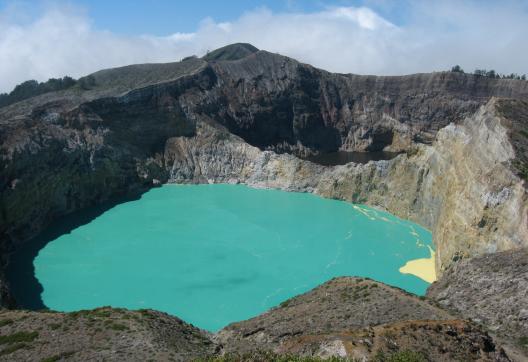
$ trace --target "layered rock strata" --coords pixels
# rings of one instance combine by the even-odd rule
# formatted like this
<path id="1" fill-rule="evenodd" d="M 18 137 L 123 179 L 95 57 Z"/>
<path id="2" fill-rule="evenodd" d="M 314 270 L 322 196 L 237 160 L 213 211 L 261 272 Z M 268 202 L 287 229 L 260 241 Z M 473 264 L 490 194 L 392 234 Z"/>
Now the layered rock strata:
<path id="1" fill-rule="evenodd" d="M 278 188 L 290 191 L 313 192 L 323 196 L 376 206 L 404 218 L 413 220 L 431 229 L 437 250 L 437 268 L 440 273 L 458 259 L 498 251 L 519 248 L 528 245 L 528 206 L 525 182 L 514 167 L 517 157 L 509 136 L 508 120 L 496 109 L 501 101 L 494 99 L 458 124 L 451 124 L 439 131 L 432 145 L 415 145 L 412 150 L 391 160 L 329 167 L 325 167 L 301 160 L 291 155 L 262 151 L 229 134 L 225 129 L 205 123 L 198 126 L 196 136 L 172 138 L 167 142 L 164 159 L 169 169 L 169 182 L 214 182 L 245 183 L 252 186 Z"/>

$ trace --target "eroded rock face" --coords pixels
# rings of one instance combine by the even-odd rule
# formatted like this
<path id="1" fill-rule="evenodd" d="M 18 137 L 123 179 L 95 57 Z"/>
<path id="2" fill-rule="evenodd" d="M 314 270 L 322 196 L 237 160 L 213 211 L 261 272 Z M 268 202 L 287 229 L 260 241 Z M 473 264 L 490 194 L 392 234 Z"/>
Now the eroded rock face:
<path id="1" fill-rule="evenodd" d="M 258 351 L 267 351 L 280 354 L 289 354 L 327 358 L 333 356 L 363 360 L 370 360 L 408 351 L 432 361 L 463 360 L 508 361 L 506 354 L 494 343 L 492 338 L 475 325 L 469 322 L 456 319 L 438 307 L 396 288 L 362 278 L 336 278 L 304 294 L 283 302 L 280 306 L 252 319 L 231 324 L 215 335 L 214 340 L 220 345 L 220 354 L 249 356 Z"/>
<path id="2" fill-rule="evenodd" d="M 324 335 L 339 331 L 350 330 L 407 320 L 449 320 L 454 318 L 446 312 L 401 290 L 368 279 L 347 277 L 333 279 L 306 293 L 283 302 L 280 306 L 252 319 L 231 324 L 218 333 L 217 338 L 218 342 L 224 346 L 224 352 L 246 353 L 255 350 L 256 343 L 262 349 L 279 350 L 283 344 L 292 339 L 310 335 Z"/>
<path id="3" fill-rule="evenodd" d="M 528 336 L 528 248 L 490 254 L 484 256 L 463 260 L 449 269 L 439 281 L 432 284 L 428 291 L 427 295 L 438 302 L 442 306 L 458 314 L 487 326 L 489 330 L 501 337 L 514 348 L 519 346 L 528 356 L 528 345 L 521 339 Z"/>
<path id="4" fill-rule="evenodd" d="M 214 99 L 203 112 L 225 126 L 233 133 L 240 136 L 249 143 L 260 148 L 299 153 L 308 153 L 316 151 L 355 150 L 375 151 L 384 149 L 396 151 L 408 149 L 414 142 L 432 143 L 438 130 L 473 113 L 492 96 L 522 98 L 528 98 L 528 84 L 520 82 L 493 81 L 485 77 L 475 77 L 457 73 L 445 72 L 397 77 L 384 77 L 332 74 L 272 53 L 261 51 L 235 61 L 218 61 L 211 65 L 218 78 L 218 87 L 214 88 L 209 96 Z"/>
<path id="5" fill-rule="evenodd" d="M 367 361 L 400 360 L 448 361 L 465 360 L 494 361 L 510 361 L 509 357 L 500 346 L 497 346 L 492 338 L 480 328 L 466 321 L 458 320 L 451 321 L 407 321 L 354 330 L 350 330 L 334 333 L 297 337 L 287 341 L 279 349 L 281 354 L 316 356 L 322 358 L 337 357 Z"/>
<path id="6" fill-rule="evenodd" d="M 514 165 L 517 157 L 509 136 L 508 121 L 497 110 L 497 100 L 493 100 L 456 125 L 452 124 L 439 131 L 432 146 L 416 145 L 414 149 L 391 160 L 329 167 L 325 167 L 301 160 L 291 155 L 262 151 L 231 135 L 224 129 L 204 123 L 200 125 L 194 138 L 181 137 L 168 140 L 164 158 L 170 168 L 169 182 L 218 182 L 245 183 L 251 186 L 277 188 L 292 191 L 314 192 L 323 196 L 372 205 L 389 211 L 401 217 L 415 221 L 431 229 L 437 250 L 437 267 L 439 274 L 455 261 L 459 259 L 528 245 L 528 206 L 525 181 L 518 176 Z"/>

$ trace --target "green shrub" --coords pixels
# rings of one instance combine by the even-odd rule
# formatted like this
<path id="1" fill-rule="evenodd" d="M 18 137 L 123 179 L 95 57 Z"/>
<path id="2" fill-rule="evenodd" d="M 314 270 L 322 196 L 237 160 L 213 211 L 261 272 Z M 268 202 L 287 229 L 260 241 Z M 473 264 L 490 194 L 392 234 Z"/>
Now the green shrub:
<path id="1" fill-rule="evenodd" d="M 0 320 L 0 327 L 2 327 L 13 323 L 13 320 L 9 319 L 2 319 L 4 320 Z"/>
<path id="2" fill-rule="evenodd" d="M 54 91 L 57 91 L 70 88 L 77 83 L 73 78 L 67 76 L 62 78 L 52 78 L 45 82 L 38 82 L 35 80 L 29 80 L 19 84 L 9 93 L 4 93 L 0 94 L 0 108 L 17 102 L 26 99 L 42 94 Z"/>
<path id="3" fill-rule="evenodd" d="M 72 356 L 75 352 L 71 351 L 67 352 L 64 352 L 54 356 L 43 359 L 41 362 L 54 362 L 59 361 L 63 359 L 66 359 Z"/>
<path id="4" fill-rule="evenodd" d="M 382 352 L 378 352 L 373 361 L 380 362 L 425 362 L 427 361 L 425 357 L 422 353 L 408 350 L 397 352 L 387 355 Z"/>
<path id="5" fill-rule="evenodd" d="M 223 356 L 209 357 L 195 360 L 195 362 L 238 362 L 242 361 L 263 362 L 271 361 L 278 362 L 320 362 L 324 361 L 331 362 L 337 362 L 352 361 L 354 360 L 337 357 L 332 357 L 325 359 L 318 357 L 288 355 L 280 355 L 272 352 L 260 351 L 241 355 L 235 354 L 228 354 Z"/>
<path id="6" fill-rule="evenodd" d="M 286 300 L 280 303 L 279 307 L 282 308 L 288 307 L 291 302 L 291 299 L 287 299 L 289 300 Z"/>
<path id="7" fill-rule="evenodd" d="M 10 344 L 22 342 L 31 342 L 37 338 L 39 334 L 35 331 L 33 332 L 17 332 L 10 335 L 6 335 L 0 336 L 0 344 Z"/>
<path id="8" fill-rule="evenodd" d="M 520 347 L 528 350 L 528 336 L 524 336 L 520 338 L 519 337 L 518 343 Z"/>
<path id="9" fill-rule="evenodd" d="M 20 349 L 27 348 L 28 346 L 27 344 L 23 343 L 18 343 L 16 344 L 10 345 L 0 351 L 0 355 L 5 355 L 10 354 Z"/>
<path id="10" fill-rule="evenodd" d="M 108 327 L 111 329 L 119 331 L 128 330 L 129 328 L 123 324 L 113 323 Z"/>

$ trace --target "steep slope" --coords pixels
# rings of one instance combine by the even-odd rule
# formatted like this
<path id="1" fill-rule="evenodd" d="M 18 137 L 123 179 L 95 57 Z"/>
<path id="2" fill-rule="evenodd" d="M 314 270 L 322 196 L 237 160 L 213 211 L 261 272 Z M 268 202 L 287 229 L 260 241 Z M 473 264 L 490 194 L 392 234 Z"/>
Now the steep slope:
<path id="1" fill-rule="evenodd" d="M 410 151 L 391 160 L 331 167 L 325 167 L 301 160 L 293 156 L 260 151 L 224 130 L 205 124 L 198 127 L 195 138 L 177 137 L 167 142 L 164 159 L 170 169 L 169 182 L 216 182 L 245 183 L 253 186 L 312 192 L 328 197 L 376 206 L 402 217 L 413 220 L 431 229 L 437 250 L 437 269 L 439 274 L 457 260 L 486 253 L 528 246 L 528 197 L 523 179 L 519 176 L 515 165 L 520 161 L 511 142 L 509 122 L 497 109 L 501 101 L 492 100 L 473 115 L 440 130 L 431 146 L 417 145 Z"/>
<path id="2" fill-rule="evenodd" d="M 95 310 L 70 313 L 14 311 L 0 311 L 0 361 L 94 361 L 111 360 L 144 361 L 148 360 L 165 361 L 187 361 L 213 354 L 215 347 L 206 333 L 176 318 L 159 312 L 147 310 L 131 311 L 123 309 L 100 308 Z"/>
<path id="3" fill-rule="evenodd" d="M 293 337 L 298 338 L 309 335 L 326 335 L 333 332 L 350 330 L 408 320 L 450 320 L 454 318 L 444 311 L 401 290 L 368 279 L 344 277 L 334 279 L 321 285 L 306 293 L 282 302 L 280 306 L 252 319 L 231 324 L 218 333 L 217 340 L 224 345 L 225 352 L 234 352 L 243 353 L 258 349 L 267 349 L 278 350 Z"/>
<path id="4" fill-rule="evenodd" d="M 223 124 L 232 132 L 240 136 L 249 143 L 261 148 L 298 153 L 342 150 L 362 150 L 373 151 L 387 148 L 395 151 L 409 148 L 413 141 L 430 143 L 439 129 L 470 115 L 493 96 L 528 99 L 528 83 L 505 80 L 498 80 L 457 73 L 445 72 L 395 77 L 384 77 L 332 74 L 275 54 L 261 51 L 239 60 L 226 62 L 216 62 L 211 65 L 218 77 L 218 87 L 214 87 L 215 106 L 204 110 L 208 116 Z"/>
<path id="5" fill-rule="evenodd" d="M 427 292 L 428 296 L 437 301 L 442 306 L 447 308 L 457 314 L 486 325 L 490 331 L 497 335 L 513 348 L 521 348 L 528 359 L 528 249 L 518 249 L 509 251 L 491 254 L 461 261 L 444 274 L 442 279 L 432 285 Z"/>
<path id="6" fill-rule="evenodd" d="M 494 341 L 476 326 L 464 321 L 456 320 L 444 311 L 403 291 L 367 279 L 357 278 L 336 278 L 302 295 L 283 302 L 280 306 L 252 319 L 229 325 L 216 335 L 215 339 L 222 347 L 221 353 L 240 355 L 250 355 L 259 351 L 270 351 L 275 353 L 325 357 L 334 356 L 353 358 L 360 360 L 383 360 L 381 356 L 388 356 L 400 352 L 410 351 L 431 361 L 461 360 L 504 361 L 508 360 L 503 351 L 494 345 Z"/>

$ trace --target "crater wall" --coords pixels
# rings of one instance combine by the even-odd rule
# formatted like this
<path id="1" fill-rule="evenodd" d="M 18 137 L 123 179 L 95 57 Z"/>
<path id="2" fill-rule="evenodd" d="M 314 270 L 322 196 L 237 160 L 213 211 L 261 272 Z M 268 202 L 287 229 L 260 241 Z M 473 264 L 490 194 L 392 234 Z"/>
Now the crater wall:
<path id="1" fill-rule="evenodd" d="M 381 77 L 332 74 L 275 54 L 257 51 L 233 60 L 204 60 L 193 58 L 176 64 L 131 66 L 95 73 L 95 86 L 89 90 L 74 89 L 38 96 L 0 109 L 0 236 L 1 274 L 12 250 L 64 215 L 120 196 L 140 193 L 157 184 L 167 182 L 241 182 L 253 186 L 312 192 L 325 196 L 377 206 L 431 228 L 437 249 L 439 273 L 459 258 L 526 245 L 526 196 L 521 175 L 526 175 L 524 139 L 519 137 L 526 126 L 515 112 L 506 117 L 492 96 L 528 99 L 528 82 L 495 79 L 445 72 L 397 77 Z M 379 149 L 407 151 L 393 160 L 329 167 L 320 166 L 283 152 L 302 154 L 336 150 L 374 150 Z M 0 274 L 0 289 L 4 306 L 12 303 L 4 279 Z M 520 101 L 518 109 L 528 108 L 525 102 Z"/>
<path id="2" fill-rule="evenodd" d="M 451 124 L 439 131 L 432 145 L 416 145 L 410 151 L 391 160 L 327 167 L 301 160 L 291 155 L 260 150 L 231 135 L 224 129 L 204 124 L 199 125 L 196 137 L 171 138 L 167 143 L 164 158 L 170 168 L 169 182 L 214 182 L 245 183 L 251 186 L 277 188 L 286 190 L 311 192 L 327 197 L 368 204 L 388 211 L 401 217 L 415 221 L 431 229 L 437 250 L 437 267 L 439 274 L 457 259 L 528 246 L 528 204 L 524 181 L 517 174 L 513 166 L 516 156 L 508 135 L 507 120 L 498 113 L 496 105 L 500 101 L 494 99 L 457 125 Z"/>

